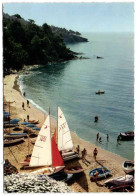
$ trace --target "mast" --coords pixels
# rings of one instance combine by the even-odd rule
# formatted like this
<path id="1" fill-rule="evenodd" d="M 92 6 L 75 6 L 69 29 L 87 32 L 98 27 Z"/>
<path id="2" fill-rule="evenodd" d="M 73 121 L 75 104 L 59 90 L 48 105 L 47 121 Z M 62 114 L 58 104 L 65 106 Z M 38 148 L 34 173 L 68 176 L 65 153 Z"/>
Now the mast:
<path id="1" fill-rule="evenodd" d="M 58 147 L 58 104 L 57 107 L 57 126 L 56 137 L 56 141 Z"/>
<path id="2" fill-rule="evenodd" d="M 51 166 L 52 168 L 53 166 L 52 153 L 52 143 L 51 130 L 51 124 L 50 111 L 50 106 L 49 108 L 49 115 L 50 125 L 49 123 L 50 127 L 50 134 L 51 146 L 51 163 L 52 161 Z"/>

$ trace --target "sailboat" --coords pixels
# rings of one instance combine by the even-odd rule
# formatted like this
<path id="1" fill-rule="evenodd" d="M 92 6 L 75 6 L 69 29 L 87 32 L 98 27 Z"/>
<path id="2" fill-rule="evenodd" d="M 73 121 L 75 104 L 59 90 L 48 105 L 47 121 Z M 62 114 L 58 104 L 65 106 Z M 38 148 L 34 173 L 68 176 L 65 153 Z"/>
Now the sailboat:
<path id="1" fill-rule="evenodd" d="M 65 168 L 64 163 L 60 154 L 57 147 L 53 136 L 52 141 L 51 140 L 50 120 L 50 116 L 48 115 L 37 137 L 33 150 L 28 167 L 30 168 L 41 167 L 45 167 L 35 171 L 34 171 L 30 173 L 37 174 L 43 174 L 50 175 L 60 171 L 61 170 Z"/>
<path id="2" fill-rule="evenodd" d="M 70 130 L 67 123 L 66 119 L 61 109 L 60 108 L 60 107 L 57 108 L 58 112 L 57 129 L 57 138 L 58 148 L 59 150 L 62 154 L 63 160 L 66 161 L 76 158 L 78 158 L 79 157 L 77 153 L 73 151 L 73 144 L 71 135 Z"/>

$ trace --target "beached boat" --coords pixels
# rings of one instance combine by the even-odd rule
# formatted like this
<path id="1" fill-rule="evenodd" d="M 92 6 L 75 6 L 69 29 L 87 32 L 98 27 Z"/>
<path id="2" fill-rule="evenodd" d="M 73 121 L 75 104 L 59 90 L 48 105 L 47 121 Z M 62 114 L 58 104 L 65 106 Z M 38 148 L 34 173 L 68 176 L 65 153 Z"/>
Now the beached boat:
<path id="1" fill-rule="evenodd" d="M 74 166 L 72 167 L 66 167 L 64 170 L 64 172 L 71 174 L 74 174 L 83 172 L 85 170 L 80 166 Z"/>
<path id="2" fill-rule="evenodd" d="M 98 95 L 103 94 L 106 92 L 104 91 L 100 91 L 100 89 L 97 93 L 96 91 L 95 94 L 100 94 Z"/>
<path id="3" fill-rule="evenodd" d="M 32 124 L 38 124 L 39 122 L 39 120 L 35 121 L 37 120 L 29 120 L 28 122 Z"/>
<path id="4" fill-rule="evenodd" d="M 15 144 L 20 142 L 24 141 L 24 138 L 10 139 L 12 138 L 8 138 L 4 139 L 4 146 L 9 145 Z"/>
<path id="5" fill-rule="evenodd" d="M 134 185 L 133 184 L 129 185 L 127 185 L 123 184 L 125 185 L 114 186 L 110 188 L 110 192 L 133 192 L 134 190 Z"/>
<path id="6" fill-rule="evenodd" d="M 43 174 L 50 175 L 57 172 L 65 168 L 64 163 L 60 154 L 57 147 L 53 136 L 52 140 L 51 142 L 51 137 L 50 120 L 50 116 L 48 115 L 39 133 L 34 146 L 33 150 L 28 167 L 29 168 L 42 167 L 46 167 L 32 172 L 34 174 Z"/>
<path id="7" fill-rule="evenodd" d="M 134 132 L 132 131 L 128 132 L 124 132 L 119 134 L 120 141 L 121 140 L 125 141 L 129 140 L 133 140 L 134 138 Z"/>
<path id="8" fill-rule="evenodd" d="M 4 134 L 4 138 L 14 138 L 12 139 L 20 138 L 27 137 L 27 134 L 25 133 L 11 133 L 9 134 Z"/>
<path id="9" fill-rule="evenodd" d="M 62 172 L 58 172 L 58 173 L 53 174 L 49 176 L 51 178 L 57 180 L 55 181 L 60 181 L 65 182 L 69 180 L 73 177 L 73 174 L 70 174 Z"/>
<path id="10" fill-rule="evenodd" d="M 18 127 L 20 125 L 17 123 L 11 123 L 7 121 L 8 122 L 4 122 L 4 128 L 13 127 Z"/>
<path id="11" fill-rule="evenodd" d="M 104 183 L 106 187 L 110 188 L 110 187 L 114 186 L 127 185 L 133 184 L 134 180 L 134 179 L 133 175 L 124 175 L 126 176 L 122 176 L 114 178 L 108 180 Z"/>
<path id="12" fill-rule="evenodd" d="M 96 177 L 99 179 L 102 178 L 106 178 L 109 174 L 110 176 L 110 171 L 105 167 L 100 167 L 102 168 L 97 168 L 90 171 L 89 174 L 90 178 L 92 179 Z"/>
<path id="13" fill-rule="evenodd" d="M 134 162 L 132 161 L 124 161 L 124 163 L 122 165 L 123 169 L 126 174 L 132 173 L 134 170 Z"/>
<path id="14" fill-rule="evenodd" d="M 58 118 L 57 125 L 58 123 L 57 128 L 57 138 L 58 148 L 62 155 L 64 161 L 67 161 L 75 158 L 79 158 L 79 155 L 74 151 L 73 150 L 73 144 L 71 135 L 70 130 L 67 123 L 66 119 L 61 109 L 60 108 L 59 106 L 58 109 Z"/>

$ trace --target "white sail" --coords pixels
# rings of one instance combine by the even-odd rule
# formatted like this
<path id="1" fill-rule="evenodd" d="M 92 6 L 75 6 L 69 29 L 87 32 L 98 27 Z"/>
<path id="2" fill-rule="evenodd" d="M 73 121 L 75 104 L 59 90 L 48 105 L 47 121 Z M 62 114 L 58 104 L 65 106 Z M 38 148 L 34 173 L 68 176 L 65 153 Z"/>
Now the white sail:
<path id="1" fill-rule="evenodd" d="M 48 115 L 39 133 L 34 146 L 30 162 L 29 166 L 39 166 L 52 165 L 52 158 L 51 147 L 51 143 L 50 126 L 50 119 L 49 115 Z"/>
<path id="2" fill-rule="evenodd" d="M 72 150 L 73 146 L 72 140 L 69 128 L 67 122 L 63 113 L 59 107 L 58 108 L 58 147 L 59 151 L 66 150 Z"/>

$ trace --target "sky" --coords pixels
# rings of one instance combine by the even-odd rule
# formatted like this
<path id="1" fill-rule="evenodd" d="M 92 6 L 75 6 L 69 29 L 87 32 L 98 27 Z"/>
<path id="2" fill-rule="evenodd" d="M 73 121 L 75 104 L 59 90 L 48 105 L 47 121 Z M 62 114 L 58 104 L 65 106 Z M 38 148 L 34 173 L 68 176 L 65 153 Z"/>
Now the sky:
<path id="1" fill-rule="evenodd" d="M 87 3 L 60 3 L 34 3 L 36 2 L 30 3 L 13 3 L 3 3 L 3 9 L 4 13 L 8 13 L 10 15 L 19 14 L 24 20 L 33 19 L 37 25 L 41 25 L 45 23 L 56 26 L 81 32 L 134 32 L 134 2 L 121 2 L 105 3 L 101 2 L 95 3 L 91 2 Z"/>

